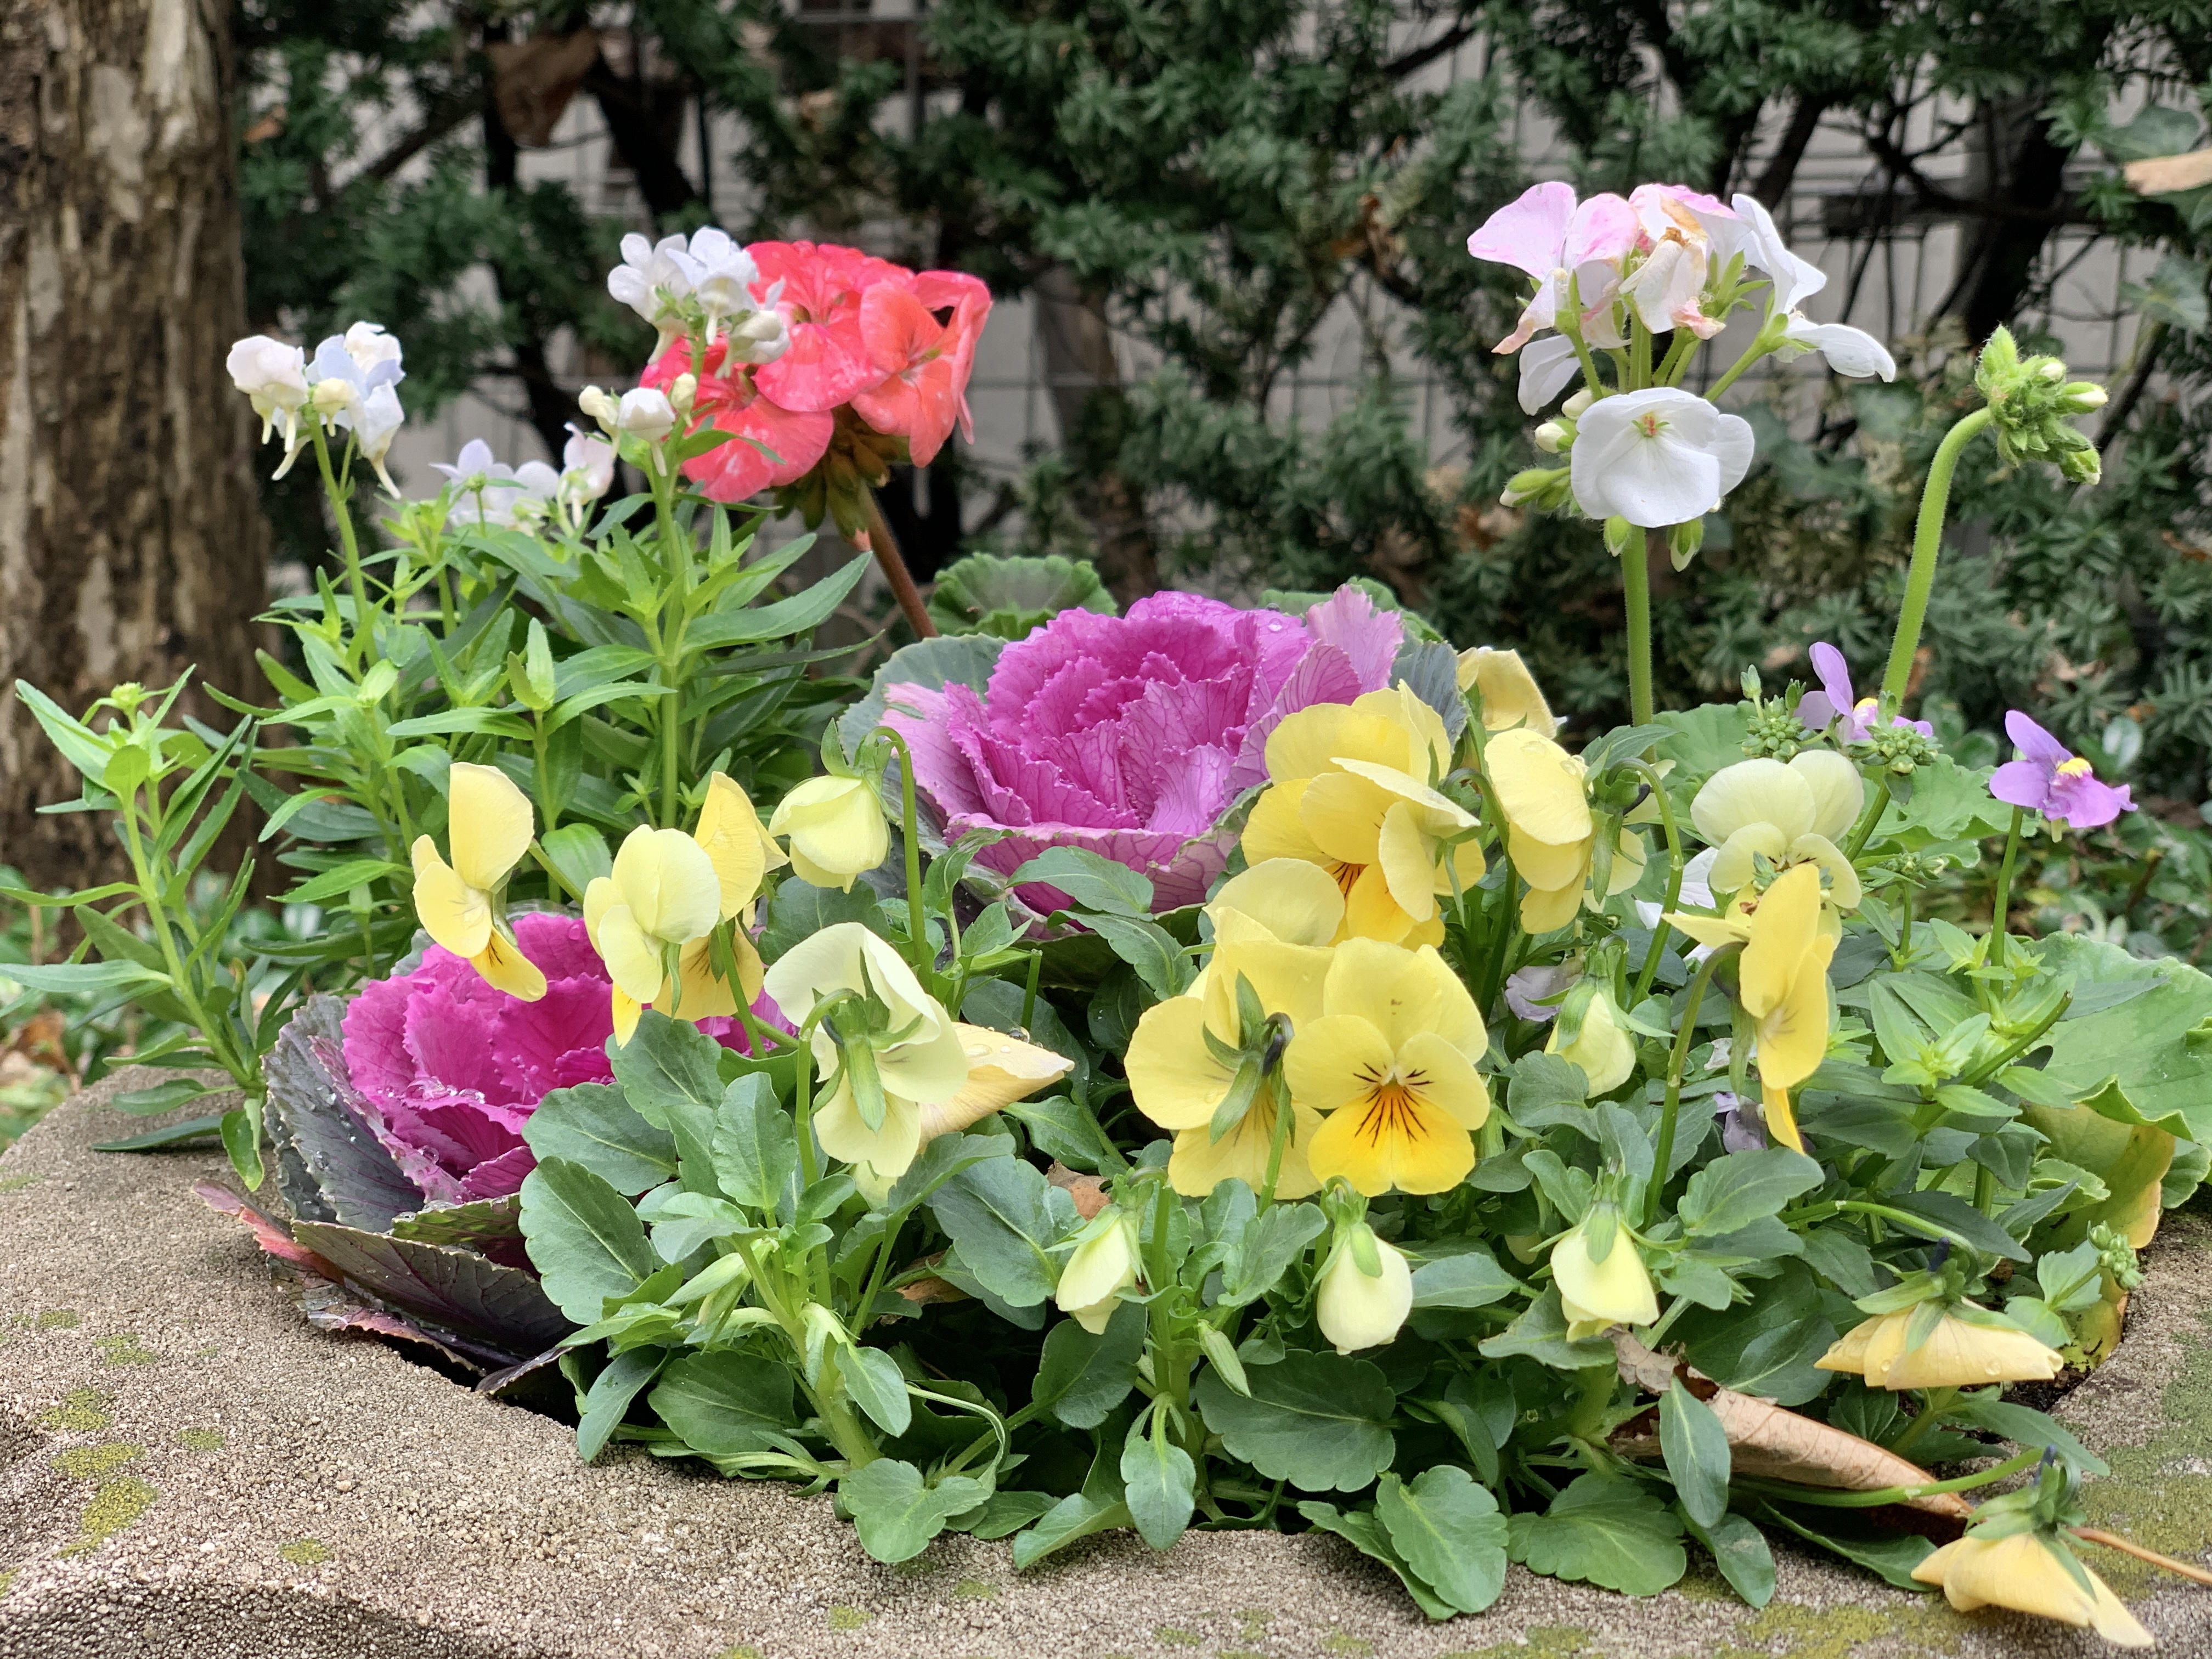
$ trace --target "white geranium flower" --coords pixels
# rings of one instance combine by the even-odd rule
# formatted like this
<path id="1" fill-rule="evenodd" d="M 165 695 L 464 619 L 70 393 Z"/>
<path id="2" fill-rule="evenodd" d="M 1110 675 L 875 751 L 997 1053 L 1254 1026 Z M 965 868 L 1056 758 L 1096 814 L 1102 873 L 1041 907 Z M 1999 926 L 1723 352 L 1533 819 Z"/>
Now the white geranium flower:
<path id="1" fill-rule="evenodd" d="M 617 404 L 614 422 L 616 429 L 648 442 L 658 442 L 673 430 L 678 417 L 666 395 L 657 389 L 640 387 L 623 392 Z"/>
<path id="2" fill-rule="evenodd" d="M 1520 353 L 1518 398 L 1524 413 L 1535 415 L 1580 377 L 1580 363 L 1571 341 L 1561 335 L 1553 334 L 1531 341 Z"/>
<path id="3" fill-rule="evenodd" d="M 1616 516 L 1647 529 L 1697 521 L 1742 480 L 1755 453 L 1753 431 L 1747 422 L 1680 389 L 1658 387 L 1598 399 L 1580 418 L 1571 455 L 1571 489 L 1584 514 L 1601 520 Z"/>
<path id="4" fill-rule="evenodd" d="M 1780 351 L 1785 357 L 1819 351 L 1836 372 L 1848 377 L 1894 380 L 1894 358 L 1880 342 L 1866 331 L 1842 324 L 1815 324 L 1803 315 L 1801 304 L 1826 286 L 1827 274 L 1789 250 L 1765 204 L 1746 193 L 1733 198 L 1733 219 L 1700 211 L 1697 216 L 1709 234 L 1717 266 L 1741 252 L 1747 264 L 1765 273 L 1773 283 L 1769 313 L 1787 317 Z"/>

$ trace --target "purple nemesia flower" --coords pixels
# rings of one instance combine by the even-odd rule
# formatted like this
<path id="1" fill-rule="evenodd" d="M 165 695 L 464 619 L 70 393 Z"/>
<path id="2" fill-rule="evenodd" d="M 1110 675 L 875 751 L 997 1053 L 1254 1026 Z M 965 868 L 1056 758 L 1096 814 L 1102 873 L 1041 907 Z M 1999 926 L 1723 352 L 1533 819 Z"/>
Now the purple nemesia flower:
<path id="1" fill-rule="evenodd" d="M 1842 743 L 1863 742 L 1867 738 L 1879 717 L 1879 702 L 1874 696 L 1856 700 L 1847 663 L 1838 648 L 1825 641 L 1811 646 L 1809 654 L 1821 688 L 1804 694 L 1796 713 L 1801 721 L 1814 731 L 1826 731 L 1832 722 L 1840 722 L 1836 735 Z M 1891 725 L 1912 728 L 1925 737 L 1934 738 L 1931 723 L 1907 720 L 1900 715 L 1892 717 Z"/>
<path id="2" fill-rule="evenodd" d="M 1509 1007 L 1520 1018 L 1540 1024 L 1557 1018 L 1558 1006 L 1545 1000 L 1557 997 L 1579 976 L 1579 965 L 1564 963 L 1523 968 L 1509 975 L 1504 987 L 1504 997 Z"/>
<path id="3" fill-rule="evenodd" d="M 1286 714 L 1314 703 L 1344 702 L 1387 685 L 1403 636 L 1401 621 L 1348 587 L 1297 617 L 1270 611 L 1245 611 L 1198 594 L 1164 592 L 1137 602 L 1124 617 L 1069 610 L 1001 652 L 984 693 L 957 682 L 939 689 L 895 684 L 884 719 L 910 745 L 918 784 L 941 818 L 948 842 L 979 827 L 1016 832 L 981 850 L 977 863 L 1006 875 L 1052 845 L 1083 848 L 1148 876 L 1160 911 L 1200 902 L 1224 867 L 1232 839 L 1215 829 L 1222 811 L 1242 790 L 1265 780 L 1265 739 Z M 1020 896 L 1040 910 L 1065 908 L 1066 896 L 1032 884 Z"/>
<path id="4" fill-rule="evenodd" d="M 1723 1090 L 1713 1097 L 1722 1129 L 1722 1139 L 1725 1152 L 1732 1153 L 1767 1149 L 1771 1145 L 1759 1106 Z"/>
<path id="5" fill-rule="evenodd" d="M 580 1084 L 613 1081 L 605 1045 L 612 1030 L 609 978 L 579 918 L 549 913 L 521 913 L 513 917 L 517 943 L 547 976 L 546 995 L 538 1002 L 525 1003 L 485 983 L 468 961 L 433 945 L 416 969 L 364 985 L 343 1017 L 343 1057 L 351 1080 L 377 1114 L 377 1137 L 430 1202 L 465 1202 L 515 1193 L 535 1164 L 520 1131 L 547 1092 Z M 697 1024 L 726 1047 L 746 1051 L 740 1023 L 732 1018 L 709 1018 Z"/>
<path id="6" fill-rule="evenodd" d="M 2038 811 L 2060 825 L 2079 830 L 2111 824 L 2122 811 L 2134 810 L 2129 786 L 2112 787 L 2094 778 L 2089 762 L 2069 753 L 2050 733 L 2022 712 L 2013 710 L 2006 715 L 2006 729 L 2021 757 L 1996 769 L 1990 781 L 1990 792 L 1998 801 Z"/>

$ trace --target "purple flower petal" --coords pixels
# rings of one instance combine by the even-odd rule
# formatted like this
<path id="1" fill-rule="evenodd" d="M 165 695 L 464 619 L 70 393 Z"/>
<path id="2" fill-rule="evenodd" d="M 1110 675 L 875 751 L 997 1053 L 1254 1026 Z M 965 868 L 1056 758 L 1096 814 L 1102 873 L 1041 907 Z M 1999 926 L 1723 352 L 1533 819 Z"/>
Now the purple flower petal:
<path id="1" fill-rule="evenodd" d="M 2005 722 L 2006 731 L 2022 757 L 2048 769 L 2054 769 L 2074 757 L 2051 734 L 2020 710 L 2008 711 Z"/>
<path id="2" fill-rule="evenodd" d="M 2044 810 L 2048 817 L 2074 830 L 2095 829 L 2112 823 L 2122 811 L 2134 810 L 2130 787 L 2106 786 L 2087 772 L 2075 775 L 2060 774 L 2052 782 Z"/>
<path id="3" fill-rule="evenodd" d="M 2008 763 L 1996 768 L 1988 784 L 1992 795 L 2001 802 L 2029 810 L 2042 811 L 2049 796 L 2051 769 L 2033 761 L 2023 759 Z"/>
<path id="4" fill-rule="evenodd" d="M 505 1197 L 517 1192 L 535 1166 L 535 1157 L 526 1146 L 519 1146 L 471 1170 L 460 1186 L 460 1199 L 465 1202 Z"/>

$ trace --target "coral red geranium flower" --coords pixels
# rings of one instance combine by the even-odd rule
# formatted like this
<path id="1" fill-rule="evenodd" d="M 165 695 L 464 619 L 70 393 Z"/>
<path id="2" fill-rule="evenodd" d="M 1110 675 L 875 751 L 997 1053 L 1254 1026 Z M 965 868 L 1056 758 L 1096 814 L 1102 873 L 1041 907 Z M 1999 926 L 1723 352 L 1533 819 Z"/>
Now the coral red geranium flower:
<path id="1" fill-rule="evenodd" d="M 771 292 L 790 325 L 790 345 L 781 356 L 759 371 L 758 386 L 783 410 L 818 414 L 833 410 L 883 379 L 884 373 L 872 359 L 863 337 L 860 316 L 865 295 L 881 285 L 910 291 L 915 277 L 904 268 L 850 248 L 802 242 L 761 242 L 748 248 L 760 273 L 754 293 L 766 303 Z"/>
<path id="2" fill-rule="evenodd" d="M 828 450 L 836 422 L 830 412 L 794 411 L 779 404 L 759 382 L 768 371 L 744 364 L 727 375 L 727 341 L 718 341 L 706 354 L 707 372 L 700 377 L 694 405 L 695 424 L 710 424 L 732 434 L 732 440 L 685 463 L 683 470 L 711 500 L 740 501 L 765 489 L 796 483 L 816 466 Z M 646 371 L 644 385 L 664 390 L 692 368 L 689 343 L 678 342 Z"/>
<path id="3" fill-rule="evenodd" d="M 860 331 L 873 364 L 886 377 L 878 384 L 853 395 L 853 408 L 878 430 L 907 438 L 914 464 L 923 467 L 933 462 L 957 422 L 972 440 L 972 423 L 963 392 L 972 369 L 975 336 L 990 306 L 988 292 L 977 280 L 942 273 L 927 273 L 915 283 L 953 313 L 950 321 L 943 324 L 924 297 L 885 283 L 869 289 L 860 307 Z"/>

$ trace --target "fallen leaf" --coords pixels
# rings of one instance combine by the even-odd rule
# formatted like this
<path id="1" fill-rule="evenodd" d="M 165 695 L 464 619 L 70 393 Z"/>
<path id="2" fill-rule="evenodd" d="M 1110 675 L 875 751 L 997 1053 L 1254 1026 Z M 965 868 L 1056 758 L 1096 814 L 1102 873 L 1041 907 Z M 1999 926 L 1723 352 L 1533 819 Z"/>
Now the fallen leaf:
<path id="1" fill-rule="evenodd" d="M 1870 1491 L 1932 1482 L 1936 1478 L 1917 1465 L 1862 1438 L 1765 1401 L 1719 1386 L 1681 1361 L 1654 1352 L 1624 1334 L 1614 1338 L 1620 1376 L 1648 1392 L 1657 1395 L 1679 1383 L 1705 1402 L 1719 1419 L 1730 1444 L 1734 1470 L 1738 1474 L 1837 1490 Z M 1662 1455 L 1655 1415 L 1648 1430 L 1640 1417 L 1617 1431 L 1611 1442 L 1615 1451 L 1637 1461 L 1656 1461 Z M 1972 1516 L 1972 1507 L 1956 1493 L 1933 1493 L 1904 1500 L 1905 1506 L 1963 1523 Z"/>
<path id="2" fill-rule="evenodd" d="M 2212 148 L 2184 154 L 2148 158 L 2127 163 L 2122 171 L 2128 184 L 2139 193 L 2148 195 L 2172 194 L 2212 183 Z"/>
<path id="3" fill-rule="evenodd" d="M 1109 1201 L 1101 1176 L 1077 1172 L 1055 1161 L 1048 1167 L 1047 1178 L 1049 1184 L 1066 1191 L 1072 1198 L 1079 1216 L 1086 1222 L 1103 1210 Z"/>

